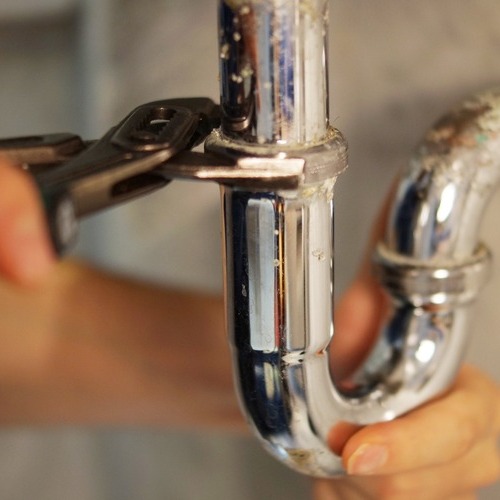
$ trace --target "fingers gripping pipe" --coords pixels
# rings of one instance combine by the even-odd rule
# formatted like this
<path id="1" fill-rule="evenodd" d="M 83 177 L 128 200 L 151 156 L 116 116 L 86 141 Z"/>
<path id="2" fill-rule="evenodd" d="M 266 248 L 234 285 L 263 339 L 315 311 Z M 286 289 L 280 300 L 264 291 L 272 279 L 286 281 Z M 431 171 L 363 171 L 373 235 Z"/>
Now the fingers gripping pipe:
<path id="1" fill-rule="evenodd" d="M 227 326 L 233 349 L 236 383 L 244 413 L 269 452 L 294 469 L 317 477 L 343 474 L 341 460 L 331 446 L 343 422 L 362 424 L 394 418 L 442 391 L 452 381 L 463 354 L 470 306 L 487 274 L 489 253 L 477 243 L 477 222 L 500 173 L 500 90 L 468 100 L 429 131 L 401 179 L 384 238 L 376 250 L 375 267 L 392 300 L 392 308 L 380 330 L 379 341 L 365 363 L 355 372 L 348 392 L 331 382 L 328 349 L 333 330 L 333 191 L 336 177 L 346 168 L 346 145 L 340 133 L 328 126 L 326 52 L 327 0 L 226 0 L 220 2 L 220 41 L 222 128 L 206 142 L 207 149 L 231 157 L 250 157 L 262 170 L 260 181 L 273 176 L 267 166 L 300 160 L 303 168 L 300 182 L 292 187 L 257 188 L 246 176 L 242 185 L 222 188 L 223 205 Z"/>

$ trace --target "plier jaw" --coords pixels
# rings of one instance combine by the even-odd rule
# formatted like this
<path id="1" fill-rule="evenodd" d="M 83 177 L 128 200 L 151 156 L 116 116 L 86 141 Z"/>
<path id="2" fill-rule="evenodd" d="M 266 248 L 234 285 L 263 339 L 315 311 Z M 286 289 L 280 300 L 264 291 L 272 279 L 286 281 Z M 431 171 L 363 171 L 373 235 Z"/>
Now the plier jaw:
<path id="1" fill-rule="evenodd" d="M 75 240 L 79 218 L 97 211 L 148 193 L 169 184 L 169 180 L 164 171 L 156 174 L 155 169 L 182 151 L 188 150 L 202 142 L 211 131 L 219 125 L 219 108 L 211 99 L 201 97 L 164 100 L 142 105 L 135 109 L 97 141 L 85 142 L 75 134 L 55 134 L 4 139 L 0 139 L 0 154 L 18 164 L 33 175 L 42 195 L 53 245 L 58 253 L 63 253 Z"/>

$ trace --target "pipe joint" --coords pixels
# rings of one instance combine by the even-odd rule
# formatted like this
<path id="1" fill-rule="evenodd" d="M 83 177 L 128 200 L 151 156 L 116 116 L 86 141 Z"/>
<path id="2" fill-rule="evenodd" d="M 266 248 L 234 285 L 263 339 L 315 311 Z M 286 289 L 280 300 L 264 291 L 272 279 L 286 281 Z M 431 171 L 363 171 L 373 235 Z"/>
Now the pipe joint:
<path id="1" fill-rule="evenodd" d="M 241 180 L 245 182 L 245 187 L 252 187 L 252 177 L 256 188 L 261 188 L 263 179 L 270 180 L 274 178 L 273 189 L 287 189 L 320 182 L 335 178 L 347 169 L 347 142 L 341 133 L 333 127 L 328 127 L 326 136 L 316 144 L 307 146 L 284 147 L 278 144 L 264 146 L 234 141 L 228 138 L 219 131 L 213 132 L 204 145 L 207 151 L 233 160 L 241 173 Z M 299 172 L 296 167 L 298 160 L 302 160 L 302 167 Z M 252 174 L 248 176 L 249 170 L 245 166 L 252 166 Z M 288 170 L 290 175 L 286 178 L 282 175 Z M 237 173 L 233 182 L 237 183 Z M 280 185 L 279 178 L 283 179 Z"/>
<path id="2" fill-rule="evenodd" d="M 492 258 L 489 249 L 481 243 L 471 257 L 459 261 L 437 262 L 413 259 L 391 251 L 381 242 L 377 247 L 374 257 L 375 272 L 381 284 L 389 293 L 394 300 L 418 307 L 448 308 L 473 302 L 477 297 L 490 275 Z"/>

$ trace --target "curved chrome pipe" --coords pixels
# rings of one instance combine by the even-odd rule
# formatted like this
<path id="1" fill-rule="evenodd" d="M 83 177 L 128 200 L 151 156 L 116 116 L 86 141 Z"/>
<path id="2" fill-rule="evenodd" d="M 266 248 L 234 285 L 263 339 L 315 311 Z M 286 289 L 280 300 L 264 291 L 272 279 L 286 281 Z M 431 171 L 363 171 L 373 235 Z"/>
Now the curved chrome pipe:
<path id="1" fill-rule="evenodd" d="M 346 167 L 346 146 L 340 134 L 328 126 L 327 115 L 325 38 L 328 0 L 224 0 L 220 4 L 222 130 L 207 141 L 206 148 L 217 153 L 258 159 L 265 175 L 266 161 L 302 158 L 305 165 L 301 183 L 293 188 L 273 189 L 254 188 L 246 175 L 244 184 L 222 188 L 224 235 L 227 326 L 233 350 L 237 386 L 244 413 L 269 452 L 294 469 L 310 475 L 328 477 L 344 473 L 338 452 L 330 449 L 343 422 L 362 424 L 394 418 L 444 390 L 454 377 L 463 352 L 470 306 L 487 274 L 489 253 L 475 241 L 478 219 L 500 172 L 500 92 L 489 93 L 469 101 L 434 127 L 426 136 L 399 186 L 384 239 L 377 248 L 376 269 L 392 300 L 392 310 L 381 330 L 378 344 L 354 376 L 348 392 L 331 382 L 328 348 L 333 331 L 333 189 L 337 175 Z"/>

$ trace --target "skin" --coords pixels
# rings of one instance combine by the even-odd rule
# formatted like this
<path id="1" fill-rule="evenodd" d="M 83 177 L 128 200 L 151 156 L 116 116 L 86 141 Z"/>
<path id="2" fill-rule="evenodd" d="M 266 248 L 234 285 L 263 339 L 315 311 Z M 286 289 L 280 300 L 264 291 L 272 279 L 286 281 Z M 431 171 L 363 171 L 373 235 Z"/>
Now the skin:
<path id="1" fill-rule="evenodd" d="M 24 424 L 147 425 L 187 427 L 219 427 L 241 431 L 244 427 L 233 392 L 228 350 L 223 332 L 222 298 L 151 286 L 104 273 L 79 262 L 57 262 L 50 245 L 36 189 L 29 177 L 20 169 L 0 159 L 0 307 L 2 320 L 0 326 L 0 423 L 4 425 Z M 394 421 L 360 428 L 341 423 L 331 430 L 330 446 L 342 456 L 348 474 L 341 479 L 315 481 L 314 500 L 349 499 L 473 499 L 476 489 L 499 480 L 500 464 L 497 441 L 500 430 L 500 394 L 498 385 L 476 368 L 464 365 L 453 385 L 446 394 Z M 364 353 L 358 348 L 372 338 L 384 307 L 384 299 L 370 275 L 367 261 L 339 305 L 336 313 L 337 329 L 335 352 L 342 359 L 359 360 Z M 352 366 L 344 364 L 336 375 L 340 379 L 351 370 Z M 383 210 L 380 221 L 375 227 L 374 238 L 383 226 Z"/>
<path id="2" fill-rule="evenodd" d="M 19 168 L 0 160 L 0 275 L 0 336 L 2 344 L 0 351 L 0 424 L 63 424 L 67 423 L 196 427 L 243 429 L 244 425 L 233 391 L 229 352 L 224 332 L 223 302 L 220 297 L 156 287 L 99 271 L 83 263 L 69 260 L 57 262 L 51 247 L 36 189 L 30 178 Z"/>

